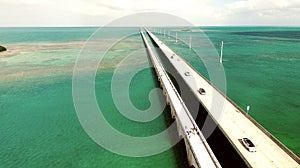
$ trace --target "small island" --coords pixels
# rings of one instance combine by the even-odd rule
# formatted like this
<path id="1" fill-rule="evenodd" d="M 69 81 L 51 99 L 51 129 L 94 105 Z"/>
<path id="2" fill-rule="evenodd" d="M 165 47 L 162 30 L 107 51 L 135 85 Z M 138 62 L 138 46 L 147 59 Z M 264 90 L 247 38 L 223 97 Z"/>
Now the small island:
<path id="1" fill-rule="evenodd" d="M 184 32 L 192 32 L 194 30 L 188 29 L 184 29 L 180 31 Z"/>
<path id="2" fill-rule="evenodd" d="M 4 47 L 0 45 L 0 52 L 6 51 L 8 50 Z"/>

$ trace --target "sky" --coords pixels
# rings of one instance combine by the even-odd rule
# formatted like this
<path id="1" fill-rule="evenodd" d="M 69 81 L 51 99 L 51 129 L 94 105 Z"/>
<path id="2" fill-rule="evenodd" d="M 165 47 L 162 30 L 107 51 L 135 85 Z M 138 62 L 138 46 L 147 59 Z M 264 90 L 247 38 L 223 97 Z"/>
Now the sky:
<path id="1" fill-rule="evenodd" d="M 300 26 L 300 0 L 0 0 L 0 27 L 15 26 L 102 26 L 107 24 L 118 18 L 143 12 L 160 12 L 170 14 L 184 19 L 197 26 Z"/>

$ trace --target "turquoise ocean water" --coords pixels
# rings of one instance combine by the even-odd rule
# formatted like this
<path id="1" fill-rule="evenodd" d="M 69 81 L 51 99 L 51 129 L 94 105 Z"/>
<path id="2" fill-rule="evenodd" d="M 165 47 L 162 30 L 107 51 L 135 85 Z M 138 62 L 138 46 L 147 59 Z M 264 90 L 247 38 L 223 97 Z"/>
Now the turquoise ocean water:
<path id="1" fill-rule="evenodd" d="M 186 167 L 185 150 L 182 143 L 160 154 L 148 157 L 134 158 L 117 155 L 102 148 L 89 138 L 81 126 L 77 118 L 72 99 L 72 73 L 73 67 L 85 40 L 94 32 L 97 28 L 0 28 L 0 45 L 7 46 L 12 54 L 8 55 L 0 55 L 0 150 L 0 167 L 142 167 Z M 227 95 L 235 102 L 244 109 L 248 105 L 252 105 L 249 114 L 296 154 L 300 157 L 300 123 L 300 84 L 300 28 L 286 27 L 203 27 L 204 31 L 218 50 L 223 39 L 225 45 L 223 65 L 225 70 L 227 83 Z M 107 28 L 105 34 L 101 37 L 103 41 L 116 41 L 122 35 L 114 32 L 128 31 L 133 34 L 113 46 L 101 64 L 96 77 L 96 94 L 99 105 L 108 121 L 117 129 L 127 134 L 137 136 L 146 136 L 155 134 L 167 128 L 172 121 L 168 109 L 159 117 L 148 123 L 137 123 L 123 117 L 116 108 L 112 99 L 110 88 L 112 75 L 115 67 L 124 57 L 133 51 L 144 47 L 137 28 Z M 151 69 L 145 69 L 137 74 L 131 82 L 130 89 L 131 100 L 138 109 L 147 109 L 150 105 L 147 93 L 158 85 Z M 167 44 L 208 78 L 205 68 L 183 43 L 176 43 L 161 36 Z M 196 32 L 182 32 L 178 32 L 179 37 L 184 38 Z M 172 34 L 180 28 L 171 28 Z M 147 62 L 146 54 L 141 60 Z M 135 63 L 132 63 L 131 68 L 135 68 Z"/>

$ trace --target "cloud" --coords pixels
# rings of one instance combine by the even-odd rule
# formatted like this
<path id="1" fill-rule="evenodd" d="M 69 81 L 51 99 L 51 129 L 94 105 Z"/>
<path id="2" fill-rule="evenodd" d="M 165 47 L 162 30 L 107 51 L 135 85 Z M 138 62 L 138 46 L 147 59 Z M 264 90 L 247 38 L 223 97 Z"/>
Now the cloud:
<path id="1" fill-rule="evenodd" d="M 300 1 L 296 0 L 284 0 L 286 1 L 278 0 L 248 0 L 246 1 L 239 1 L 229 4 L 225 5 L 225 6 L 222 10 L 223 15 L 226 19 L 226 23 L 232 23 L 236 24 L 240 23 L 242 25 L 246 24 L 247 25 L 255 24 L 262 25 L 299 25 L 300 21 L 300 15 L 299 17 L 300 7 Z"/>
<path id="2" fill-rule="evenodd" d="M 1 0 L 0 5 L 0 18 L 2 21 L 0 25 L 5 26 L 55 26 L 60 25 L 65 26 L 70 25 L 102 25 L 120 17 L 140 12 L 162 12 L 172 14 L 184 18 L 197 25 L 299 25 L 300 21 L 300 0 L 230 0 L 226 1 L 222 0 L 163 0 L 112 0 L 17 0 Z"/>

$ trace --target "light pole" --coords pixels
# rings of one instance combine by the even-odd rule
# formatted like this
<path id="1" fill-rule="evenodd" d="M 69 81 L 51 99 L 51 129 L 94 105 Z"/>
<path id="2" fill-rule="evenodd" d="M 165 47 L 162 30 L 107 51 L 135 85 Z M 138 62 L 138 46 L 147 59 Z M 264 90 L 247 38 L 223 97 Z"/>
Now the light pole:
<path id="1" fill-rule="evenodd" d="M 249 113 L 250 107 L 248 104 L 247 109 L 247 115 Z"/>
<path id="2" fill-rule="evenodd" d="M 223 54 L 223 50 L 224 44 L 222 40 L 221 45 L 220 58 L 220 62 L 222 65 Z"/>
<path id="3" fill-rule="evenodd" d="M 189 43 L 189 47 L 191 50 L 192 46 L 192 36 L 190 34 Z"/>

